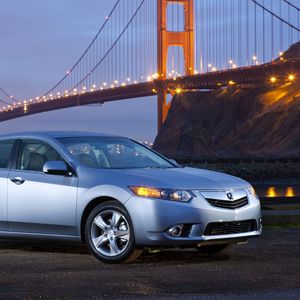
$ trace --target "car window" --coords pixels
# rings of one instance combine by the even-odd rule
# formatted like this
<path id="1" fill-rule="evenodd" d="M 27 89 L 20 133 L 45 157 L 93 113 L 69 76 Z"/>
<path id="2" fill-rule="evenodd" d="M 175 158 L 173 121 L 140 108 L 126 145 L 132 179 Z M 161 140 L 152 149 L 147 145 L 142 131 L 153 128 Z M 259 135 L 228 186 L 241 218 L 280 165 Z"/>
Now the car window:
<path id="1" fill-rule="evenodd" d="M 63 160 L 59 153 L 51 146 L 41 141 L 31 140 L 24 140 L 21 145 L 20 151 L 17 164 L 17 169 L 25 170 L 36 171 L 42 172 L 45 162 L 50 161 L 63 161 Z"/>
<path id="2" fill-rule="evenodd" d="M 0 141 L 0 168 L 8 168 L 8 164 L 12 149 L 13 148 L 14 140 L 8 140 L 4 141 Z"/>
<path id="3" fill-rule="evenodd" d="M 172 168 L 175 166 L 149 149 L 131 140 L 125 138 L 105 137 L 76 137 L 74 138 L 60 138 L 59 140 L 75 158 L 87 167 L 96 168 L 104 168 L 106 169 L 111 168 L 115 169 L 138 168 Z"/>

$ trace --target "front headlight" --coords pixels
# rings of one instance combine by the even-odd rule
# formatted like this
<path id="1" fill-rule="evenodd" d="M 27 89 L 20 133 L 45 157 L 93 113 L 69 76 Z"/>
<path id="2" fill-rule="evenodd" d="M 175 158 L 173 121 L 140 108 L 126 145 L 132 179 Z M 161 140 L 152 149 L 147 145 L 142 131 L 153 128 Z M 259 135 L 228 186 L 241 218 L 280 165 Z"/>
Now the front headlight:
<path id="1" fill-rule="evenodd" d="M 248 194 L 252 195 L 258 199 L 259 199 L 257 194 L 256 193 L 255 189 L 251 186 L 250 186 L 246 188 L 248 193 Z"/>
<path id="2" fill-rule="evenodd" d="M 189 202 L 194 196 L 194 194 L 190 191 L 184 190 L 164 189 L 147 187 L 135 186 L 129 186 L 129 189 L 136 195 L 141 197 L 152 198 L 156 198 L 166 200 L 182 202 Z"/>

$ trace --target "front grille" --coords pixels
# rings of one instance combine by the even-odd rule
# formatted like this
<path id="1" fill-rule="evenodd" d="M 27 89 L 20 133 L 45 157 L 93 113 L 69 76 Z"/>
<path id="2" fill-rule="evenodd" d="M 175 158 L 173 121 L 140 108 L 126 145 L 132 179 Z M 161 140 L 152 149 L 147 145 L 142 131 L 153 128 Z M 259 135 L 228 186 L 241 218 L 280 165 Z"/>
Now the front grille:
<path id="1" fill-rule="evenodd" d="M 231 201 L 227 200 L 223 200 L 211 199 L 206 198 L 207 201 L 212 205 L 216 207 L 224 208 L 229 209 L 237 209 L 247 205 L 248 203 L 248 198 L 246 195 L 245 197 L 235 200 Z"/>
<path id="2" fill-rule="evenodd" d="M 256 231 L 257 229 L 257 224 L 256 220 L 252 219 L 252 220 L 237 221 L 229 222 L 221 222 L 209 223 L 206 228 L 204 234 L 204 235 L 209 236 L 216 235 L 220 235 L 233 234 L 249 232 Z"/>

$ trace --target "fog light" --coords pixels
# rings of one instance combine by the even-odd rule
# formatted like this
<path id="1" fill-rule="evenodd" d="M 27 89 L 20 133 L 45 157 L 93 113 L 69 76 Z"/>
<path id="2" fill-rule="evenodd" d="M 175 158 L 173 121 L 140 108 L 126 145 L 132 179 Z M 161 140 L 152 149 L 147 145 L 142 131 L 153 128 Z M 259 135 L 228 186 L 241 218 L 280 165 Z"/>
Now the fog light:
<path id="1" fill-rule="evenodd" d="M 172 227 L 168 230 L 169 234 L 174 237 L 179 237 L 181 235 L 182 231 L 183 225 L 177 225 L 173 227 Z"/>
<path id="2" fill-rule="evenodd" d="M 262 220 L 260 217 L 259 222 L 259 231 L 262 232 L 263 225 L 262 224 Z"/>

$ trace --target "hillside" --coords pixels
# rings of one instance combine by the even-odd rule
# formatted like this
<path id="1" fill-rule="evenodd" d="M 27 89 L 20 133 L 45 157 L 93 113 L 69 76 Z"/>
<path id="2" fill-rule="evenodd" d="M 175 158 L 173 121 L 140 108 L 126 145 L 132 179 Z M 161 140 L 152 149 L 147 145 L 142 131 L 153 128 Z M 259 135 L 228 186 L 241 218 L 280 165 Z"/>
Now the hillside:
<path id="1" fill-rule="evenodd" d="M 154 149 L 163 153 L 168 157 L 179 158 L 270 158 L 300 158 L 300 81 L 297 77 L 295 82 L 276 86 L 248 87 L 237 87 L 214 91 L 198 92 L 186 92 L 174 97 L 168 116 L 157 137 L 154 144 Z M 285 55 L 298 53 L 299 44 L 292 47 Z"/>

